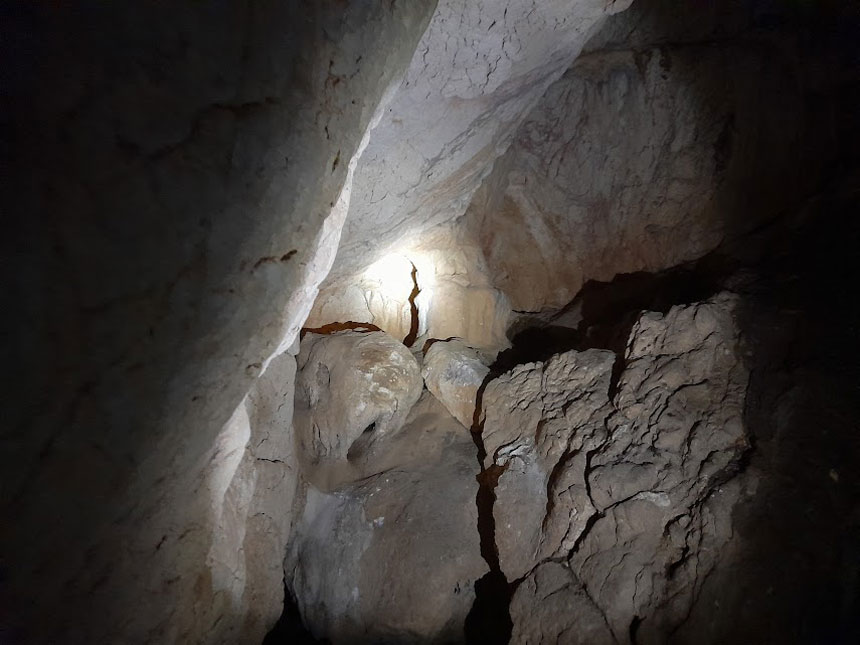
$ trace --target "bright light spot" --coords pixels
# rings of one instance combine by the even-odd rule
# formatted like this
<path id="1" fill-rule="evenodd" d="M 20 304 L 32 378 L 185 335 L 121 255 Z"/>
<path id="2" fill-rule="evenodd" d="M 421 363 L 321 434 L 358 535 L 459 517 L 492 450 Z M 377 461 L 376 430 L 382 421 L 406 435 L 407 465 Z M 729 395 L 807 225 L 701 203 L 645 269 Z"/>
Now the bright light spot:
<path id="1" fill-rule="evenodd" d="M 391 254 L 383 258 L 368 268 L 365 274 L 365 279 L 378 283 L 378 289 L 384 297 L 393 299 L 406 300 L 409 296 L 413 288 L 412 272 L 413 268 L 412 262 L 405 256 L 400 254 Z"/>

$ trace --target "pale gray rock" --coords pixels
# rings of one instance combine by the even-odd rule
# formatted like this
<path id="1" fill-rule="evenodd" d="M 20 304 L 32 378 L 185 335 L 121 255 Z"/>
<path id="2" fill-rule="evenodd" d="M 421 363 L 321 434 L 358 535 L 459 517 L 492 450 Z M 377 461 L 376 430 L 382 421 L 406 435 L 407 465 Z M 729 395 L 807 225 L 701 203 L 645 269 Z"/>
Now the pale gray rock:
<path id="1" fill-rule="evenodd" d="M 219 436 L 268 363 L 292 342 L 333 259 L 348 204 L 350 178 L 369 128 L 389 88 L 400 81 L 436 3 L 115 4 L 29 9 L 7 15 L 9 28 L 27 37 L 4 39 L 4 59 L 34 62 L 4 85 L 4 121 L 13 125 L 4 178 L 5 209 L 17 222 L 8 243 L 9 272 L 3 309 L 21 312 L 8 361 L 16 375 L 6 394 L 21 404 L 10 410 L 2 435 L 3 516 L 16 518 L 2 533 L 2 552 L 17 554 L 4 575 L 3 624 L 28 642 L 171 643 L 255 641 L 266 625 L 241 633 L 244 617 L 221 604 L 224 577 L 213 576 L 207 561 L 221 522 L 238 527 L 247 511 L 224 513 L 224 496 L 209 497 L 207 482 L 231 482 L 242 469 L 243 418 L 235 417 L 226 444 Z M 272 625 L 280 584 L 273 580 L 263 622 Z M 243 507 L 255 497 L 227 484 L 225 495 Z"/>
<path id="2" fill-rule="evenodd" d="M 595 626 L 595 638 L 627 643 L 633 630 L 639 643 L 661 643 L 685 618 L 709 572 L 719 560 L 731 533 L 731 512 L 740 497 L 740 461 L 749 446 L 743 424 L 743 409 L 748 373 L 739 353 L 738 333 L 734 320 L 737 298 L 727 293 L 705 302 L 642 315 L 632 329 L 617 390 L 610 403 L 608 390 L 614 355 L 606 351 L 566 352 L 544 363 L 523 364 L 489 383 L 484 394 L 486 464 L 501 466 L 493 512 L 500 565 L 508 580 L 524 578 L 511 609 L 518 642 L 539 642 L 543 639 L 579 642 L 569 631 L 579 624 Z M 548 586 L 562 590 L 560 597 L 533 613 L 527 603 L 551 596 Z M 543 565 L 552 559 L 563 564 Z"/>
<path id="3" fill-rule="evenodd" d="M 742 359 L 734 316 L 738 298 L 722 293 L 707 302 L 672 308 L 667 314 L 644 313 L 632 330 L 615 401 L 617 411 L 608 421 L 610 438 L 591 460 L 588 481 L 591 498 L 600 516 L 571 559 L 571 567 L 586 587 L 590 596 L 604 611 L 616 637 L 623 641 L 634 618 L 638 617 L 638 643 L 661 642 L 684 620 L 707 574 L 719 560 L 731 533 L 731 510 L 740 497 L 740 486 L 735 477 L 749 445 L 742 420 L 748 373 Z"/>
<path id="4" fill-rule="evenodd" d="M 633 4 L 629 10 L 609 18 L 562 77 L 551 85 L 517 131 L 513 141 L 473 199 L 467 216 L 483 246 L 494 284 L 509 296 L 513 310 L 534 312 L 566 306 L 587 280 L 608 280 L 620 273 L 662 270 L 702 256 L 724 240 L 744 233 L 812 191 L 828 170 L 833 154 L 824 123 L 811 122 L 798 72 L 784 62 L 797 54 L 765 37 L 727 38 L 726 30 L 738 32 L 742 27 L 714 20 L 714 13 L 729 6 L 682 5 L 659 0 Z M 799 145 L 814 151 L 806 164 L 784 163 L 796 156 Z M 819 82 L 814 71 L 805 81 L 811 89 Z"/>
<path id="5" fill-rule="evenodd" d="M 346 331 L 330 335 L 308 334 L 303 339 L 298 357 L 299 373 L 297 379 L 294 427 L 296 443 L 306 479 L 321 489 L 329 491 L 353 477 L 376 443 L 386 441 L 401 429 L 423 389 L 420 367 L 414 357 L 402 343 L 383 332 L 362 332 Z"/>
<path id="6" fill-rule="evenodd" d="M 360 271 L 386 253 L 404 251 L 419 241 L 422 232 L 463 215 L 473 195 L 499 155 L 507 149 L 520 122 L 542 96 L 548 86 L 562 75 L 606 16 L 627 9 L 631 0 L 587 0 L 501 1 L 441 0 L 413 57 L 405 79 L 379 123 L 355 174 L 353 197 L 337 260 L 323 288 L 341 289 L 360 280 Z"/>
<path id="7" fill-rule="evenodd" d="M 484 418 L 482 435 L 485 452 L 484 466 L 496 465 L 504 468 L 495 490 L 495 535 L 501 568 L 509 580 L 521 578 L 543 559 L 569 552 L 595 511 L 583 483 L 588 452 L 603 442 L 606 436 L 605 419 L 609 412 L 609 385 L 615 354 L 605 350 L 589 350 L 584 352 L 571 351 L 555 356 L 548 361 L 521 365 L 492 381 L 485 388 L 482 399 Z"/>
<path id="8" fill-rule="evenodd" d="M 490 357 L 466 345 L 460 338 L 443 341 L 436 341 L 430 346 L 425 355 L 422 370 L 422 375 L 428 389 L 465 428 L 473 427 L 478 393 L 489 372 Z"/>
<path id="9" fill-rule="evenodd" d="M 397 465 L 330 494 L 309 487 L 304 512 L 292 542 L 286 564 L 287 580 L 308 627 L 315 636 L 328 638 L 334 643 L 422 642 L 461 642 L 464 622 L 474 600 L 474 582 L 488 570 L 480 554 L 475 497 L 477 491 L 475 447 L 458 422 L 430 394 L 425 394 L 400 434 L 392 439 Z"/>

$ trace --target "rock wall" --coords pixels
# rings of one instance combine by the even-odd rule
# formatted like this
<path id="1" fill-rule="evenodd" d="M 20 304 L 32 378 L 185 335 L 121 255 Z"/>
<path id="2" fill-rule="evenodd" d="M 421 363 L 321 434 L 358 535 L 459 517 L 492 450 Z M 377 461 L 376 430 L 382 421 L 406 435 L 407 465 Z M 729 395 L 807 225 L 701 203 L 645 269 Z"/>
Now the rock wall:
<path id="1" fill-rule="evenodd" d="M 4 61 L 4 185 L 11 230 L 3 238 L 9 285 L 3 291 L 13 345 L 4 349 L 11 406 L 2 430 L 3 514 L 3 533 L 2 632 L 28 642 L 215 642 L 258 639 L 276 617 L 282 582 L 271 569 L 286 536 L 267 535 L 286 526 L 280 515 L 264 530 L 260 507 L 272 511 L 256 486 L 277 488 L 261 459 L 286 460 L 281 447 L 258 446 L 253 410 L 242 411 L 242 401 L 271 360 L 291 344 L 333 259 L 349 202 L 352 175 L 375 114 L 405 70 L 436 3 L 265 2 L 243 5 L 201 3 L 152 5 L 11 3 L 4 7 Z M 270 386 L 285 395 L 286 381 Z M 290 504 L 287 490 L 278 504 Z"/>
<path id="2" fill-rule="evenodd" d="M 442 0 L 412 60 L 407 76 L 382 118 L 356 171 L 353 197 L 336 263 L 311 316 L 312 328 L 334 322 L 368 322 L 377 312 L 369 309 L 360 292 L 345 299 L 341 296 L 360 280 L 363 269 L 389 252 L 408 252 L 423 242 L 422 233 L 461 216 L 498 156 L 506 150 L 520 122 L 542 96 L 548 85 L 562 75 L 606 16 L 628 8 L 630 1 L 576 0 L 481 2 Z M 435 326 L 448 331 L 459 316 L 494 319 L 497 308 L 505 318 L 506 301 L 497 304 L 498 296 L 486 287 L 487 275 L 460 285 L 445 279 L 438 295 L 439 306 L 450 313 Z M 476 345 L 501 345 L 498 337 L 474 324 L 438 336 L 460 335 Z M 440 248 L 433 264 L 459 252 L 450 245 Z M 375 324 L 389 330 L 384 318 Z"/>
<path id="3" fill-rule="evenodd" d="M 744 494 L 744 479 L 736 477 L 749 444 L 742 420 L 748 378 L 734 317 L 738 299 L 723 293 L 708 302 L 672 308 L 667 314 L 644 313 L 631 332 L 618 385 L 610 386 L 614 354 L 604 350 L 561 353 L 545 363 L 526 363 L 490 382 L 483 394 L 485 467 L 499 470 L 493 507 L 494 535 L 501 571 L 516 590 L 511 601 L 512 642 L 664 642 L 686 619 L 709 572 L 716 566 L 731 535 L 732 510 Z"/>
<path id="4" fill-rule="evenodd" d="M 484 252 L 493 284 L 507 295 L 514 310 L 532 312 L 565 306 L 587 280 L 608 280 L 620 273 L 662 270 L 693 259 L 773 218 L 817 190 L 852 144 L 832 128 L 845 106 L 844 88 L 850 86 L 850 59 L 837 55 L 831 32 L 820 35 L 833 41 L 823 44 L 800 38 L 782 15 L 769 19 L 740 3 L 678 3 L 653 1 L 635 3 L 631 9 L 608 20 L 561 79 L 553 83 L 516 132 L 512 145 L 499 160 L 470 205 L 467 221 Z"/>

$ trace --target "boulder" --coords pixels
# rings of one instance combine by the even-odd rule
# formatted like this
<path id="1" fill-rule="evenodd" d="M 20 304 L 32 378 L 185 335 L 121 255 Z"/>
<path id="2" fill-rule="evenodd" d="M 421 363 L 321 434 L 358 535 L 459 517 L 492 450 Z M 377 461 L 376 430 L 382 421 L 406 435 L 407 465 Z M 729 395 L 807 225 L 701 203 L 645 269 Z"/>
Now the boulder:
<path id="1" fill-rule="evenodd" d="M 425 354 L 422 372 L 427 388 L 464 427 L 471 428 L 474 420 L 477 396 L 485 379 L 489 373 L 489 356 L 467 345 L 460 339 L 433 342 Z"/>
<path id="2" fill-rule="evenodd" d="M 537 362 L 518 366 L 488 384 L 481 399 L 484 412 L 483 437 L 485 469 L 495 464 L 503 469 L 495 490 L 495 535 L 501 569 L 510 581 L 522 577 L 542 559 L 569 551 L 595 511 L 582 484 L 589 452 L 606 439 L 605 420 L 610 410 L 608 392 L 615 354 L 604 350 L 589 350 L 584 352 L 571 351 L 555 356 L 545 363 Z"/>
<path id="3" fill-rule="evenodd" d="M 331 494 L 309 487 L 307 501 L 286 561 L 287 580 L 306 624 L 315 637 L 325 637 L 334 643 L 423 642 L 461 642 L 464 622 L 474 600 L 474 582 L 488 570 L 481 556 L 477 528 L 475 446 L 459 425 L 432 396 L 426 393 L 393 443 L 398 444 L 399 464 Z"/>
<path id="4" fill-rule="evenodd" d="M 297 377 L 294 425 L 297 446 L 305 477 L 322 490 L 331 490 L 353 477 L 375 444 L 394 435 L 403 425 L 412 407 L 419 399 L 423 386 L 419 365 L 414 357 L 402 343 L 383 332 L 362 332 L 348 331 L 329 335 L 307 334 L 303 340 L 298 358 L 299 372 Z"/>

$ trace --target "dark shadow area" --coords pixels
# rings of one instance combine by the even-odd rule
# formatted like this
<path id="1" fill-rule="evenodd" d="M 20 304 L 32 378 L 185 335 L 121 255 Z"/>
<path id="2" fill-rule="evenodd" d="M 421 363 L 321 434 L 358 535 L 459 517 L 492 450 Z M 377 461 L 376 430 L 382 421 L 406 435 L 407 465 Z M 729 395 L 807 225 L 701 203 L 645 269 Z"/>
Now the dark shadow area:
<path id="1" fill-rule="evenodd" d="M 857 298 L 857 264 L 860 228 L 856 215 L 860 200 L 860 184 L 855 180 L 844 186 L 833 185 L 810 202 L 796 223 L 786 221 L 769 235 L 734 249 L 738 254 L 758 256 L 735 281 L 734 289 L 743 296 L 737 318 L 751 374 L 745 409 L 746 427 L 754 446 L 747 473 L 754 481 L 755 493 L 735 510 L 736 535 L 726 561 L 711 574 L 686 625 L 676 634 L 675 642 L 860 643 L 860 383 L 860 303 Z"/>
<path id="2" fill-rule="evenodd" d="M 265 637 L 262 645 L 325 645 L 331 642 L 325 639 L 316 640 L 304 625 L 297 605 L 294 599 L 285 585 L 285 594 L 284 609 L 278 621 Z"/>
<path id="3" fill-rule="evenodd" d="M 485 469 L 486 449 L 483 440 L 483 396 L 485 389 L 495 375 L 491 372 L 484 379 L 476 395 L 471 435 L 476 447 L 480 472 L 476 478 L 478 485 L 476 500 L 478 515 L 478 529 L 481 555 L 491 570 L 475 583 L 475 600 L 465 622 L 464 631 L 466 643 L 504 644 L 510 640 L 513 624 L 510 616 L 509 607 L 513 590 L 501 569 L 495 534 L 494 504 L 496 500 L 495 489 L 505 468 L 494 464 Z"/>

